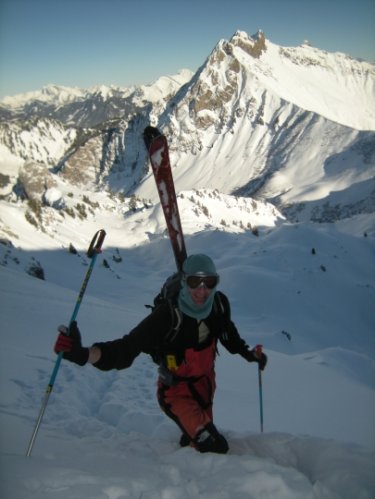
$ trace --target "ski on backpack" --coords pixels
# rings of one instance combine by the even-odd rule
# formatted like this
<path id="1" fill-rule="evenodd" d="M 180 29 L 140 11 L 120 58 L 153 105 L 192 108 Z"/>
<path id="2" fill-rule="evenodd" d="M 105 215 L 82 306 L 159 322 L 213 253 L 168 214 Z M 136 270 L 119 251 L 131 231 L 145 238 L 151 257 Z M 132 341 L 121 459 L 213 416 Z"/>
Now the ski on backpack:
<path id="1" fill-rule="evenodd" d="M 149 156 L 157 188 L 166 223 L 168 232 L 172 247 L 178 271 L 181 271 L 183 262 L 186 260 L 187 255 L 180 217 L 170 161 L 168 143 L 166 137 L 155 127 L 147 126 L 143 134 L 144 140 Z"/>

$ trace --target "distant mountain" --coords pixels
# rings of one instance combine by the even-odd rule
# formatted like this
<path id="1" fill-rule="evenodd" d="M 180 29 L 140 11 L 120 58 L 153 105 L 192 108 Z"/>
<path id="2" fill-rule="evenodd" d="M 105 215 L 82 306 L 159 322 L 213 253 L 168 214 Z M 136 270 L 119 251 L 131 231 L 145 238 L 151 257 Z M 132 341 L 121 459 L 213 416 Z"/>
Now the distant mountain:
<path id="1" fill-rule="evenodd" d="M 261 31 L 252 37 L 238 30 L 230 40 L 221 40 L 195 74 L 185 70 L 174 76 L 166 76 L 147 86 L 123 88 L 103 86 L 85 90 L 55 86 L 5 99 L 0 104 L 0 181 L 1 211 L 16 203 L 27 211 L 27 203 L 34 202 L 34 223 L 45 231 L 46 212 L 56 221 L 65 209 L 78 211 L 83 197 L 91 200 L 89 215 L 98 205 L 113 210 L 113 196 L 129 204 L 129 198 L 137 199 L 138 209 L 157 203 L 157 195 L 142 138 L 143 128 L 150 123 L 159 126 L 169 139 L 176 188 L 179 193 L 192 190 L 216 192 L 239 199 L 252 198 L 258 202 L 271 203 L 290 221 L 309 220 L 316 222 L 331 222 L 361 214 L 373 214 L 375 210 L 375 104 L 375 66 L 340 53 L 328 53 L 305 44 L 298 47 L 280 47 L 267 40 Z M 2 217 L 8 233 L 13 225 Z"/>
<path id="2" fill-rule="evenodd" d="M 127 119 L 135 113 L 153 103 L 167 101 L 187 81 L 191 78 L 192 74 L 191 70 L 182 70 L 179 74 L 172 76 L 165 76 L 158 79 L 153 84 L 121 88 L 113 86 L 99 86 L 87 89 L 72 88 L 54 85 L 47 86 L 40 91 L 30 92 L 12 97 L 8 97 L 0 101 L 0 122 L 20 120 L 27 120 L 33 117 L 56 119 L 69 126 L 90 128 L 114 119 Z"/>

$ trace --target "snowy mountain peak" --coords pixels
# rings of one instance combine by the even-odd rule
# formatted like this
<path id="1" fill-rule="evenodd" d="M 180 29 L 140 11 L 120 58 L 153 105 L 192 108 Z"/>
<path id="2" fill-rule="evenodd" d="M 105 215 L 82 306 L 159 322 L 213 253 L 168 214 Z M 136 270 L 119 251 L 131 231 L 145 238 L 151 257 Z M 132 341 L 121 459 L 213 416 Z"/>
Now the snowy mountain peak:
<path id="1" fill-rule="evenodd" d="M 220 40 L 202 67 L 191 81 L 189 91 L 194 94 L 191 100 L 192 111 L 198 113 L 195 125 L 205 129 L 209 126 L 223 122 L 218 115 L 227 115 L 226 123 L 233 122 L 235 115 L 255 103 L 260 113 L 265 110 L 264 101 L 267 95 L 271 100 L 281 99 L 302 109 L 313 112 L 335 122 L 360 130 L 375 130 L 375 65 L 353 59 L 345 54 L 325 52 L 306 43 L 298 47 L 282 47 L 266 40 L 264 33 L 260 30 L 252 38 L 243 31 L 238 31 L 228 40 Z M 232 109 L 227 109 L 230 100 Z M 211 113 L 216 111 L 216 116 Z"/>
<path id="2" fill-rule="evenodd" d="M 248 54 L 255 58 L 259 58 L 262 52 L 266 50 L 266 39 L 264 34 L 262 30 L 258 30 L 256 34 L 251 37 L 244 31 L 237 31 L 231 38 L 229 43 L 235 46 L 239 47 L 243 50 Z"/>

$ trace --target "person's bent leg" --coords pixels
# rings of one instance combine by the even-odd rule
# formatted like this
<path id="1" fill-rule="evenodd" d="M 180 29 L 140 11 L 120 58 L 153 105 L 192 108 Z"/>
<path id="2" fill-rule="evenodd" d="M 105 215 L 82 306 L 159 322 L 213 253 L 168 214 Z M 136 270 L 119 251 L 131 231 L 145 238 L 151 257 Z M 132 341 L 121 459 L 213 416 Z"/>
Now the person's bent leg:
<path id="1" fill-rule="evenodd" d="M 178 396 L 170 390 L 162 388 L 158 390 L 158 400 L 161 408 L 181 429 L 186 436 L 193 440 L 199 430 L 205 427 L 205 425 L 211 422 L 210 412 L 202 408 L 197 401 L 188 394 L 182 396 Z"/>
<path id="2" fill-rule="evenodd" d="M 225 454 L 229 448 L 228 444 L 224 436 L 219 433 L 212 421 L 212 406 L 203 409 L 197 401 L 186 393 L 184 396 L 176 396 L 175 392 L 165 387 L 159 387 L 158 394 L 158 401 L 163 411 L 179 426 L 183 433 L 180 440 L 180 446 L 186 446 L 191 445 L 200 452 L 212 452 Z"/>

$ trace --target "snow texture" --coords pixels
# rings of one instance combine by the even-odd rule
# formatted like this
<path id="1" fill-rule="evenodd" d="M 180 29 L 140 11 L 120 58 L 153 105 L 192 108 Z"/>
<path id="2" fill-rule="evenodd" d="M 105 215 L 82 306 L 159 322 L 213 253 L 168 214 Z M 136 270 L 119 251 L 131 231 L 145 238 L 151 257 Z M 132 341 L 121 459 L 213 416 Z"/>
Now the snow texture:
<path id="1" fill-rule="evenodd" d="M 342 225 L 289 224 L 269 214 L 268 227 L 262 226 L 258 238 L 248 231 L 222 230 L 190 230 L 196 222 L 183 209 L 189 253 L 206 251 L 213 257 L 221 275 L 221 288 L 231 299 L 233 316 L 243 337 L 252 345 L 262 342 L 270 361 L 263 375 L 264 433 L 260 433 L 257 367 L 221 349 L 217 362 L 218 389 L 215 401 L 215 422 L 231 444 L 228 455 L 200 454 L 190 448 L 178 448 L 179 430 L 159 409 L 155 397 L 156 368 L 150 359 L 142 354 L 127 371 L 102 373 L 91 366 L 80 368 L 63 360 L 31 457 L 24 457 L 56 357 L 52 351 L 58 324 L 69 321 L 88 263 L 84 251 L 100 222 L 108 230 L 103 254 L 99 256 L 77 318 L 86 344 L 117 338 L 131 329 L 147 312 L 143 304 L 149 303 L 167 275 L 174 269 L 168 240 L 154 232 L 155 222 L 151 217 L 132 219 L 138 233 L 110 217 L 82 222 L 64 221 L 52 242 L 46 233 L 36 231 L 21 218 L 13 218 L 13 232 L 18 232 L 23 248 L 32 240 L 32 248 L 22 250 L 2 243 L 0 272 L 1 342 L 0 359 L 1 497 L 5 499 L 49 499 L 53 498 L 88 499 L 193 499 L 273 498 L 282 499 L 372 499 L 375 491 L 374 468 L 375 435 L 374 358 L 375 243 L 372 230 L 367 238 L 356 232 L 372 219 L 357 219 Z M 24 272 L 30 262 L 41 262 L 47 280 L 36 279 Z M 69 241 L 77 242 L 78 255 L 67 252 Z M 151 240 L 143 240 L 142 227 L 155 235 Z M 115 254 L 123 257 L 117 264 L 110 256 Z"/>

